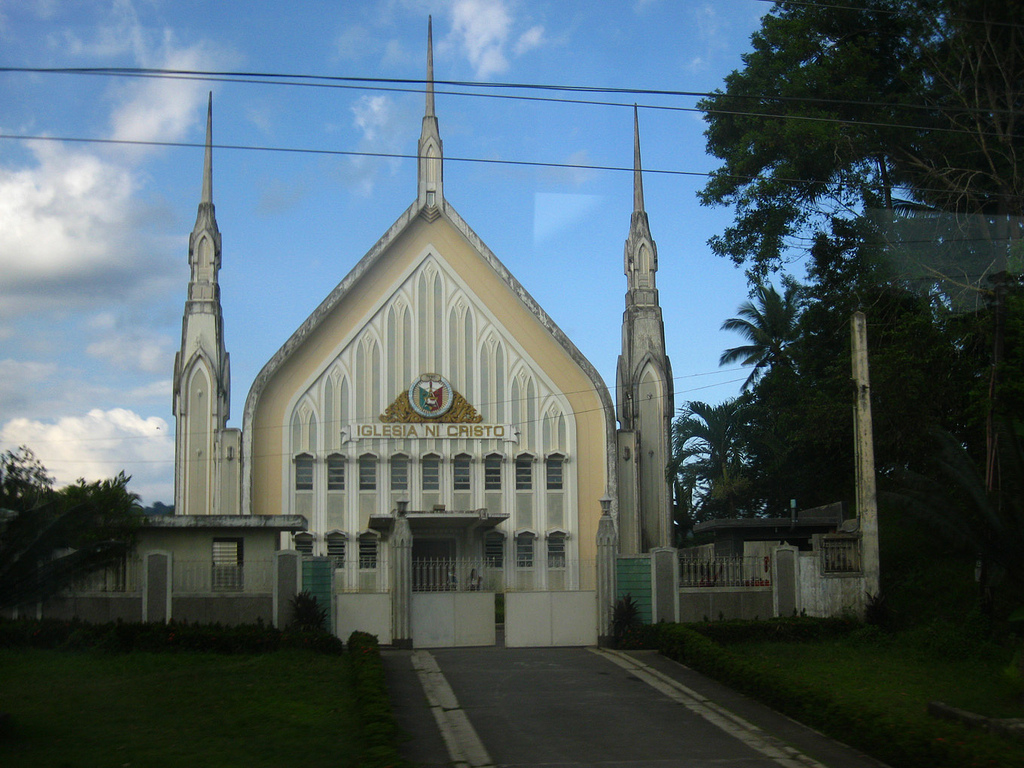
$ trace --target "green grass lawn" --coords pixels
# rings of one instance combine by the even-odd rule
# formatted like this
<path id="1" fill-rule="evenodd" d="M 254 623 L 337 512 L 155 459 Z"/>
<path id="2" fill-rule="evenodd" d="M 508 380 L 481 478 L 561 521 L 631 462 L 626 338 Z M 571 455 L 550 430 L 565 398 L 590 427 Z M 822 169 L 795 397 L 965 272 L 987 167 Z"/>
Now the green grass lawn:
<path id="1" fill-rule="evenodd" d="M 172 654 L 75 652 L 28 650 L 0 650 L 0 711 L 11 714 L 11 721 L 0 734 L 0 767 L 43 766 L 47 767 L 136 766 L 140 768 L 224 766 L 254 768 L 289 765 L 345 767 L 358 763 L 359 740 L 347 658 L 291 649 L 262 655 L 235 656 L 199 653 Z"/>
<path id="2" fill-rule="evenodd" d="M 909 717 L 926 717 L 927 702 L 935 700 L 990 717 L 1024 717 L 1024 707 L 1002 678 L 1002 668 L 1010 661 L 1009 649 L 986 647 L 954 657 L 931 653 L 897 639 L 866 643 L 850 638 L 838 641 L 815 643 L 738 643 L 727 645 L 729 651 L 741 655 L 752 663 L 780 671 L 808 685 L 820 685 L 853 703 L 882 707 L 888 711 Z"/>

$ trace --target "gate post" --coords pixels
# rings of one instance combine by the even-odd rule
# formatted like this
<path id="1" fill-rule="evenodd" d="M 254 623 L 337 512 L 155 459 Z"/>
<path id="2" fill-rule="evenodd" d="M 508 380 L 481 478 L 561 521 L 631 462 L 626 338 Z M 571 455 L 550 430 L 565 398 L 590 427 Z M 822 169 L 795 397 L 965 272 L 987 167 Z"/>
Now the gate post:
<path id="1" fill-rule="evenodd" d="M 652 623 L 665 622 L 677 622 L 679 617 L 679 568 L 678 551 L 674 548 L 666 547 L 651 549 L 652 581 Z"/>
<path id="2" fill-rule="evenodd" d="M 392 595 L 392 645 L 401 648 L 412 648 L 411 616 L 412 608 L 412 532 L 406 515 L 407 501 L 399 501 L 394 528 L 391 539 L 392 577 L 391 583 Z"/>
<path id="3" fill-rule="evenodd" d="M 616 574 L 616 559 L 618 551 L 618 536 L 615 523 L 610 514 L 611 499 L 607 495 L 601 499 L 602 515 L 599 521 L 597 536 L 597 558 L 596 567 L 597 587 L 596 591 L 598 624 L 597 631 L 599 646 L 610 646 L 613 642 L 613 633 L 612 620 L 617 591 Z"/>
<path id="4" fill-rule="evenodd" d="M 164 551 L 151 551 L 143 555 L 142 622 L 166 623 L 172 618 L 172 554 Z"/>
<path id="5" fill-rule="evenodd" d="M 302 559 L 300 553 L 294 550 L 279 550 L 274 553 L 275 557 L 274 562 L 272 604 L 272 623 L 275 628 L 282 629 L 292 621 L 292 602 L 297 594 L 301 591 L 302 573 Z"/>

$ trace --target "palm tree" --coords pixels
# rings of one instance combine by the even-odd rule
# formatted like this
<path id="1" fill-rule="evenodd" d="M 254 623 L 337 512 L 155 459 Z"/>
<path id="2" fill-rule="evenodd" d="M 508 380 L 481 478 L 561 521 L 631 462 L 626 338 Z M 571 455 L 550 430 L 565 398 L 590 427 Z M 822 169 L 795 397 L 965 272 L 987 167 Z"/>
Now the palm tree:
<path id="1" fill-rule="evenodd" d="M 691 401 L 681 409 L 672 429 L 672 458 L 669 469 L 670 476 L 677 479 L 680 487 L 693 489 L 692 518 L 696 520 L 736 516 L 747 482 L 743 474 L 743 436 L 745 401 L 738 398 L 713 406 L 701 401 Z"/>
<path id="2" fill-rule="evenodd" d="M 754 300 L 744 302 L 737 310 L 738 316 L 726 320 L 721 326 L 722 330 L 738 331 L 751 343 L 725 350 L 720 357 L 720 366 L 738 362 L 743 365 L 754 365 L 753 370 L 743 386 L 743 390 L 749 389 L 768 367 L 780 365 L 794 367 L 787 349 L 799 336 L 800 287 L 796 282 L 788 281 L 781 296 L 773 285 L 758 284 L 754 290 Z"/>

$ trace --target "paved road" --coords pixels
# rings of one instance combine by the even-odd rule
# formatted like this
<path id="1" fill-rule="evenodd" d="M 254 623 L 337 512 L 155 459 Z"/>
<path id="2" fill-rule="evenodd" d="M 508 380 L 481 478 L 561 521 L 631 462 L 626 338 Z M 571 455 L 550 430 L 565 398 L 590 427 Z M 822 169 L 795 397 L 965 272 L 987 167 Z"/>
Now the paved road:
<path id="1" fill-rule="evenodd" d="M 588 766 L 635 768 L 879 768 L 881 764 L 798 724 L 652 652 L 622 653 L 585 649 L 507 649 L 501 647 L 421 651 L 386 651 L 383 659 L 397 719 L 410 736 L 404 755 L 419 766 L 484 766 L 581 768 Z"/>

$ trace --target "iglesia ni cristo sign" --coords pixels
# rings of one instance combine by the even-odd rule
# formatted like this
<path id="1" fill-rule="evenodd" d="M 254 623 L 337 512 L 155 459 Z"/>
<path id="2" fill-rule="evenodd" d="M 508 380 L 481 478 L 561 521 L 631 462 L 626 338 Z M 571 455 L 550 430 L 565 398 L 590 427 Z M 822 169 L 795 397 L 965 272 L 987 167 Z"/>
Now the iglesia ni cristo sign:
<path id="1" fill-rule="evenodd" d="M 407 391 L 398 396 L 381 416 L 379 422 L 350 424 L 342 430 L 342 441 L 366 439 L 483 439 L 517 441 L 519 432 L 510 424 L 484 424 L 481 416 L 465 398 L 451 387 L 450 382 L 439 374 L 426 372 L 412 382 Z"/>

